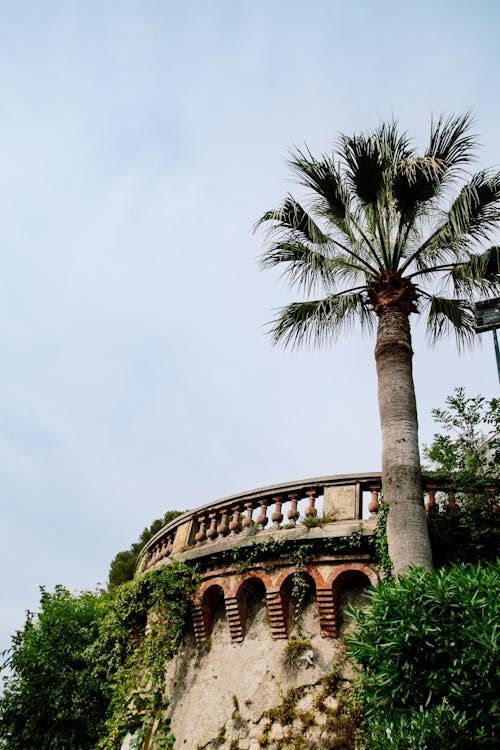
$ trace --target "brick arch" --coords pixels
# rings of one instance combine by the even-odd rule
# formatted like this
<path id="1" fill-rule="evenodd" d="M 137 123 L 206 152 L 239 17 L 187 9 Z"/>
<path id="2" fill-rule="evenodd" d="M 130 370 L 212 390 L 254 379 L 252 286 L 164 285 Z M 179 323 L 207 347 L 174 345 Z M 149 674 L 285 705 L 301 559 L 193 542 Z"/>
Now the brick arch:
<path id="1" fill-rule="evenodd" d="M 258 575 L 252 575 L 250 574 L 242 580 L 236 594 L 236 599 L 240 622 L 243 635 L 247 632 L 259 609 L 259 601 L 266 607 L 268 589 L 262 577 Z"/>
<path id="2" fill-rule="evenodd" d="M 224 597 L 230 596 L 231 594 L 229 583 L 226 578 L 221 576 L 217 576 L 216 578 L 211 578 L 205 581 L 202 581 L 199 587 L 196 597 L 196 601 L 201 604 L 203 598 L 206 592 L 211 588 L 217 586 L 222 589 Z"/>
<path id="3" fill-rule="evenodd" d="M 318 595 L 318 583 L 317 585 L 318 576 L 310 574 L 314 572 L 309 568 L 297 571 L 295 567 L 289 571 L 287 575 L 281 577 L 281 581 L 279 591 L 282 605 L 283 621 L 287 634 L 290 630 L 290 614 L 292 606 L 292 600 L 291 593 L 293 577 L 297 572 L 305 576 L 308 580 L 311 586 L 313 596 L 317 607 Z"/>
<path id="4" fill-rule="evenodd" d="M 357 596 L 365 588 L 371 584 L 376 585 L 379 579 L 370 567 L 360 564 L 352 564 L 348 566 L 342 566 L 342 569 L 337 571 L 333 579 L 331 589 L 334 605 L 334 613 L 336 636 L 341 632 L 344 616 L 345 607 L 347 603 L 354 604 L 356 601 L 351 599 L 353 593 L 357 591 Z M 357 599 L 356 603 L 359 607 L 360 602 Z"/>
<path id="5" fill-rule="evenodd" d="M 336 582 L 340 583 L 339 579 L 340 579 L 347 573 L 360 573 L 364 575 L 372 585 L 377 586 L 379 582 L 379 577 L 371 567 L 361 563 L 350 562 L 334 567 L 326 582 L 329 587 L 334 587 Z"/>
<path id="6" fill-rule="evenodd" d="M 259 570 L 255 570 L 243 575 L 238 577 L 234 582 L 236 590 L 234 595 L 238 596 L 239 592 L 244 584 L 251 579 L 255 579 L 260 581 L 263 585 L 266 592 L 272 587 L 272 583 L 271 579 L 268 574 L 263 571 Z"/>
<path id="7" fill-rule="evenodd" d="M 287 638 L 287 618 L 290 602 L 282 586 L 297 570 L 296 565 L 286 565 L 280 572 L 276 578 L 259 569 L 243 574 L 224 574 L 224 570 L 212 571 L 201 584 L 197 594 L 192 599 L 192 617 L 197 642 L 201 641 L 209 636 L 213 626 L 213 613 L 210 600 L 210 590 L 222 592 L 232 642 L 244 640 L 246 621 L 246 611 L 241 601 L 242 595 L 242 587 L 253 580 L 260 582 L 264 586 L 272 639 Z M 370 584 L 377 585 L 379 581 L 378 575 L 370 566 L 364 563 L 352 561 L 341 564 L 333 564 L 327 575 L 323 576 L 314 565 L 307 566 L 302 572 L 306 574 L 314 585 L 322 637 L 329 638 L 337 637 L 337 615 L 339 615 L 338 594 L 351 576 L 356 578 L 365 577 Z"/>
<path id="8" fill-rule="evenodd" d="M 201 595 L 200 602 L 201 610 L 205 628 L 205 633 L 207 636 L 211 634 L 213 628 L 217 609 L 222 606 L 224 609 L 224 615 L 226 615 L 225 600 L 226 599 L 225 594 L 224 587 L 217 582 L 212 582 L 210 586 L 207 586 L 205 590 Z"/>
<path id="9" fill-rule="evenodd" d="M 298 571 L 295 565 L 285 568 L 278 577 L 275 584 L 276 588 L 281 589 L 285 580 L 296 572 L 302 572 L 309 576 L 313 581 L 317 590 L 325 585 L 323 577 L 319 571 L 314 566 L 307 566 L 302 570 Z"/>

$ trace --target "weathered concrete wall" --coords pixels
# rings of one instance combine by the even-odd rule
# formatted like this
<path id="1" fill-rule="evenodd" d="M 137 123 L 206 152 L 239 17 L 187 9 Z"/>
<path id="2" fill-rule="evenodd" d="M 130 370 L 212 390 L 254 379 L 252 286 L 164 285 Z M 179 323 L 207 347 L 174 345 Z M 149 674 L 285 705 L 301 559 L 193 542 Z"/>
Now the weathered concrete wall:
<path id="1" fill-rule="evenodd" d="M 253 609 L 249 614 L 245 639 L 239 643 L 232 643 L 223 607 L 217 613 L 210 642 L 200 649 L 191 636 L 182 652 L 169 664 L 166 690 L 170 703 L 171 730 L 176 739 L 175 750 L 219 749 L 224 750 L 258 750 L 264 746 L 272 750 L 322 748 L 336 732 L 338 708 L 346 693 L 351 675 L 345 664 L 343 638 L 329 639 L 321 637 L 316 602 L 311 602 L 291 629 L 288 640 L 272 640 L 264 602 L 255 602 Z M 303 645 L 294 659 L 290 653 L 297 640 Z"/>

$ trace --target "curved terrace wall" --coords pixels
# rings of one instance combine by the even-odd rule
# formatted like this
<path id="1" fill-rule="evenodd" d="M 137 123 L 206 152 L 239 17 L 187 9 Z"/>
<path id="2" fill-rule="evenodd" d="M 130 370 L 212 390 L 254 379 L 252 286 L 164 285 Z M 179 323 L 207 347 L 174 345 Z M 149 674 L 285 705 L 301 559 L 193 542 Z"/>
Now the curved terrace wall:
<path id="1" fill-rule="evenodd" d="M 378 571 L 368 543 L 375 528 L 381 484 L 381 473 L 330 476 L 278 484 L 229 496 L 186 512 L 160 530 L 143 549 L 137 572 L 144 572 L 176 559 L 196 563 L 201 571 L 201 582 L 192 602 L 192 630 L 186 634 L 184 646 L 168 665 L 166 687 L 168 714 L 177 750 L 247 750 L 324 747 L 334 746 L 345 718 L 340 707 L 352 676 L 344 657 L 343 634 L 350 624 L 343 617 L 345 602 L 363 602 L 362 588 L 378 582 Z M 442 479 L 423 477 L 428 509 L 438 500 L 450 509 L 456 508 L 454 490 Z M 305 600 L 298 607 L 293 587 L 299 572 Z"/>
<path id="2" fill-rule="evenodd" d="M 224 604 L 231 641 L 243 641 L 247 626 L 246 604 L 242 592 L 247 581 L 258 580 L 265 594 L 270 634 L 273 639 L 286 638 L 289 632 L 289 593 L 284 583 L 298 570 L 294 552 L 304 541 L 308 543 L 307 563 L 301 562 L 300 569 L 312 580 L 321 636 L 334 638 L 338 634 L 339 598 L 336 591 L 342 576 L 354 579 L 362 575 L 367 583 L 377 583 L 378 575 L 368 544 L 360 543 L 360 538 L 369 539 L 375 530 L 381 484 L 381 473 L 362 473 L 346 475 L 334 475 L 271 485 L 222 498 L 182 514 L 160 530 L 143 549 L 138 567 L 140 573 L 165 564 L 171 559 L 196 562 L 201 570 L 200 592 L 192 602 L 193 627 L 198 643 L 210 636 L 212 628 L 214 592 L 219 590 Z M 448 487 L 445 479 L 423 477 L 428 508 L 434 504 L 437 491 L 443 493 L 449 508 L 455 507 L 454 490 Z"/>

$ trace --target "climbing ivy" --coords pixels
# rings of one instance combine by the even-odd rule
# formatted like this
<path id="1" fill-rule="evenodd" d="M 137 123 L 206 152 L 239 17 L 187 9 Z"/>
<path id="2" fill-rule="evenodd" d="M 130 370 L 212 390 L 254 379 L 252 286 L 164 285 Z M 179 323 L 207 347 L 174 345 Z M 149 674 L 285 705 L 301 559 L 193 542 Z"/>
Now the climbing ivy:
<path id="1" fill-rule="evenodd" d="M 279 560 L 284 558 L 295 564 L 303 565 L 311 561 L 319 554 L 342 554 L 358 552 L 370 552 L 372 548 L 372 542 L 370 538 L 362 535 L 361 528 L 357 528 L 345 536 L 339 537 L 322 538 L 318 540 L 299 540 L 282 537 L 267 539 L 261 542 L 254 540 L 250 546 L 236 546 L 221 552 L 217 558 L 222 565 L 233 565 L 239 573 L 245 572 L 251 567 L 253 563 Z"/>
<path id="2" fill-rule="evenodd" d="M 391 559 L 388 552 L 387 531 L 387 520 L 389 508 L 388 503 L 382 500 L 377 513 L 377 524 L 374 532 L 373 543 L 375 557 L 379 565 L 381 570 L 385 576 L 391 576 L 393 568 Z"/>
<path id="3" fill-rule="evenodd" d="M 183 563 L 173 562 L 118 587 L 101 625 L 99 638 L 94 644 L 95 674 L 107 687 L 110 710 L 105 733 L 98 745 L 99 750 L 118 750 L 127 732 L 134 736 L 135 747 L 146 749 L 153 735 L 156 748 L 166 749 L 174 745 L 165 716 L 166 704 L 165 693 L 166 666 L 180 646 L 187 622 L 190 598 L 199 580 L 196 569 Z"/>

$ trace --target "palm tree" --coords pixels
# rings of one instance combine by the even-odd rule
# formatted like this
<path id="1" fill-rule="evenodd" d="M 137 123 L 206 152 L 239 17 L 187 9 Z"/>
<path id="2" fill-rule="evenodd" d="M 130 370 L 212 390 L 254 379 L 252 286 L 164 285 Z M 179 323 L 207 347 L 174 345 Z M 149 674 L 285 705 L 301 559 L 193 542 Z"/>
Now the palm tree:
<path id="1" fill-rule="evenodd" d="M 272 340 L 289 345 L 329 342 L 356 320 L 369 329 L 377 325 L 375 352 L 382 440 L 382 488 L 389 507 L 387 536 L 395 574 L 405 571 L 410 565 L 432 566 L 422 493 L 416 405 L 412 371 L 411 315 L 426 313 L 428 333 L 432 342 L 453 331 L 460 346 L 472 342 L 474 330 L 473 303 L 476 296 L 490 297 L 500 290 L 500 247 L 483 248 L 500 220 L 500 171 L 467 172 L 477 147 L 470 112 L 462 116 L 442 117 L 431 124 L 429 145 L 420 156 L 405 133 L 401 133 L 396 122 L 384 123 L 372 132 L 352 136 L 340 135 L 333 154 L 315 158 L 308 149 L 292 151 L 290 164 L 300 184 L 312 194 L 306 208 L 289 194 L 279 209 L 265 213 L 255 227 L 266 224 L 269 237 L 262 258 L 262 267 L 280 266 L 291 287 L 296 287 L 309 297 L 318 287 L 324 291 L 320 298 L 296 302 L 280 309 L 271 324 Z"/>

